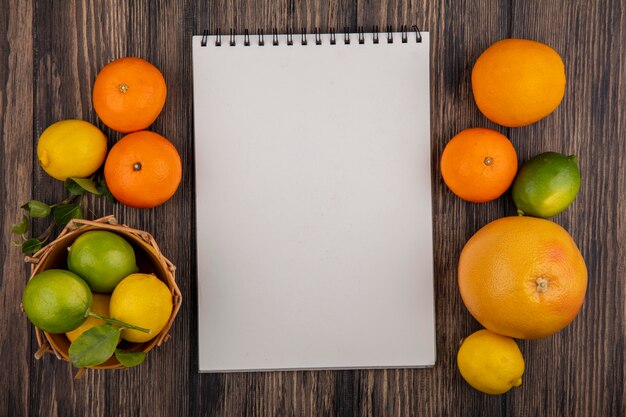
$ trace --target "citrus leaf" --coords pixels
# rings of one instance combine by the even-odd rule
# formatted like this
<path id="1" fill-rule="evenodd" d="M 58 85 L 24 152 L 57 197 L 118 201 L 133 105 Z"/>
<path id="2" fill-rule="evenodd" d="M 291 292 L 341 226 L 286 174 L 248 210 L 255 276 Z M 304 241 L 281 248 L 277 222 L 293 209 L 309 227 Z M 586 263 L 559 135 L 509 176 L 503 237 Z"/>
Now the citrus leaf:
<path id="1" fill-rule="evenodd" d="M 121 329 L 110 325 L 100 325 L 92 328 L 82 333 L 70 346 L 68 353 L 73 366 L 78 368 L 98 365 L 108 360 L 114 353 L 119 342 L 121 333 Z"/>
<path id="2" fill-rule="evenodd" d="M 72 194 L 77 195 L 82 195 L 86 191 L 96 195 L 100 195 L 100 193 L 96 187 L 95 183 L 91 179 L 85 178 L 78 178 L 70 177 L 66 179 L 66 187 Z"/>
<path id="3" fill-rule="evenodd" d="M 12 231 L 14 234 L 18 234 L 20 235 L 24 234 L 28 231 L 29 223 L 28 219 L 24 214 L 20 223 L 14 224 L 12 226 Z"/>
<path id="4" fill-rule="evenodd" d="M 71 178 L 67 178 L 65 182 L 65 188 L 70 191 L 71 195 L 81 195 L 83 194 L 87 191 Z"/>
<path id="5" fill-rule="evenodd" d="M 43 242 L 36 238 L 30 238 L 28 239 L 22 243 L 21 247 L 22 253 L 27 254 L 33 254 L 40 250 L 43 246 Z"/>
<path id="6" fill-rule="evenodd" d="M 35 200 L 31 200 L 20 207 L 27 211 L 31 217 L 38 218 L 44 218 L 49 216 L 51 211 L 51 207 L 45 203 Z"/>
<path id="7" fill-rule="evenodd" d="M 105 180 L 104 179 L 98 184 L 97 188 L 100 193 L 100 195 L 104 196 L 109 201 L 113 202 L 117 201 L 115 199 L 108 188 L 108 187 Z"/>
<path id="8" fill-rule="evenodd" d="M 115 349 L 115 355 L 118 361 L 124 366 L 128 368 L 136 366 L 142 363 L 145 359 L 147 354 L 144 352 L 139 351 L 137 352 L 129 352 L 119 349 Z"/>
<path id="9" fill-rule="evenodd" d="M 55 207 L 52 211 L 55 223 L 59 226 L 65 226 L 70 220 L 74 218 L 79 219 L 83 218 L 82 210 L 78 204 L 65 204 Z"/>

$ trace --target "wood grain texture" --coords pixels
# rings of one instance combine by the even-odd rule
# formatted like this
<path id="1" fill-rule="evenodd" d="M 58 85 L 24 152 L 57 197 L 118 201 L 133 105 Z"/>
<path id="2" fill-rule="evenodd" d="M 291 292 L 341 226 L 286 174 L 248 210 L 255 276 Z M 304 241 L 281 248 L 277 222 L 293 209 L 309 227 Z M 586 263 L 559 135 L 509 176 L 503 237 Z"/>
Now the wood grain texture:
<path id="1" fill-rule="evenodd" d="M 0 40 L 0 129 L 2 136 L 2 146 L 0 150 L 0 167 L 2 174 L 0 181 L 0 194 L 4 202 L 0 209 L 1 229 L 3 238 L 0 247 L 0 256 L 2 272 L 0 279 L 0 354 L 3 376 L 0 391 L 0 415 L 24 416 L 28 413 L 31 362 L 30 346 L 32 342 L 31 327 L 20 309 L 21 294 L 27 279 L 27 269 L 19 249 L 12 245 L 12 224 L 20 222 L 22 214 L 16 210 L 22 202 L 27 201 L 31 193 L 32 158 L 33 148 L 33 94 L 32 19 L 33 7 L 30 1 L 20 2 L 19 7 L 10 7 L 5 1 L 0 1 L 0 25 L 2 32 Z"/>
<path id="2" fill-rule="evenodd" d="M 626 240 L 626 146 L 625 142 L 626 74 L 626 6 L 623 0 L 590 1 L 446 0 L 321 1 L 317 0 L 104 1 L 73 0 L 65 2 L 2 2 L 0 52 L 0 116 L 3 141 L 0 162 L 2 168 L 3 222 L 0 355 L 7 378 L 0 378 L 0 415 L 59 416 L 444 416 L 626 416 L 624 383 Z M 194 196 L 193 109 L 190 37 L 204 30 L 280 30 L 318 27 L 322 30 L 407 24 L 415 23 L 431 33 L 431 105 L 435 280 L 438 360 L 435 368 L 414 370 L 365 370 L 198 374 L 195 224 Z M 28 274 L 20 253 L 9 245 L 10 225 L 19 219 L 18 205 L 30 197 L 53 203 L 66 196 L 62 184 L 46 176 L 37 164 L 34 151 L 37 138 L 48 125 L 60 119 L 81 118 L 101 126 L 111 145 L 122 136 L 99 123 L 91 104 L 91 88 L 98 70 L 112 59 L 129 55 L 144 57 L 161 69 L 169 86 L 165 109 L 150 129 L 168 137 L 178 148 L 185 168 L 180 189 L 169 203 L 151 210 L 135 210 L 94 198 L 87 200 L 90 218 L 114 213 L 121 222 L 153 233 L 164 254 L 177 265 L 177 281 L 183 295 L 183 306 L 171 332 L 171 340 L 153 352 L 142 366 L 121 372 L 91 372 L 75 383 L 70 366 L 50 356 L 35 361 L 36 342 L 26 318 L 19 312 L 19 297 Z M 444 186 L 439 174 L 439 157 L 447 141 L 462 129 L 477 126 L 492 127 L 510 137 L 522 161 L 547 150 L 578 154 L 583 177 L 580 195 L 571 208 L 554 219 L 572 233 L 586 259 L 590 277 L 587 297 L 579 317 L 563 331 L 545 340 L 520 342 L 527 366 L 523 386 L 504 396 L 487 396 L 470 389 L 456 370 L 456 350 L 461 339 L 480 327 L 463 306 L 456 284 L 456 261 L 465 241 L 487 222 L 516 212 L 509 196 L 480 205 L 460 201 Z M 569 78 L 565 99 L 555 113 L 533 125 L 515 130 L 496 126 L 479 113 L 471 95 L 470 70 L 477 57 L 491 43 L 509 36 L 525 37 L 548 43 L 563 56 Z"/>

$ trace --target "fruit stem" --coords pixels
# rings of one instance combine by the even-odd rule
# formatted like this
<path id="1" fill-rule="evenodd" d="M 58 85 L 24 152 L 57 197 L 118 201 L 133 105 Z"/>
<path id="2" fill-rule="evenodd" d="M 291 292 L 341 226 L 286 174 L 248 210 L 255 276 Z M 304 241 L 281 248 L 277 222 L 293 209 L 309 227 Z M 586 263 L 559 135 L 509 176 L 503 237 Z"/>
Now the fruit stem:
<path id="1" fill-rule="evenodd" d="M 491 157 L 485 157 L 484 162 L 484 163 L 486 166 L 490 166 L 492 164 L 493 160 Z"/>
<path id="2" fill-rule="evenodd" d="M 142 164 L 139 162 L 137 162 L 133 164 L 133 170 L 136 171 L 140 171 L 142 168 Z"/>
<path id="3" fill-rule="evenodd" d="M 128 85 L 127 85 L 124 83 L 122 83 L 119 87 L 119 89 L 121 93 L 125 93 L 128 89 Z"/>
<path id="4" fill-rule="evenodd" d="M 547 279 L 543 277 L 540 277 L 536 279 L 537 289 L 538 292 L 543 293 L 547 291 L 548 289 L 548 281 Z"/>
<path id="5" fill-rule="evenodd" d="M 122 327 L 139 331 L 144 333 L 151 334 L 151 330 L 132 325 L 118 320 L 116 319 L 104 317 L 95 313 L 91 311 L 88 314 L 88 316 L 94 317 L 104 321 L 110 324 L 115 324 Z"/>

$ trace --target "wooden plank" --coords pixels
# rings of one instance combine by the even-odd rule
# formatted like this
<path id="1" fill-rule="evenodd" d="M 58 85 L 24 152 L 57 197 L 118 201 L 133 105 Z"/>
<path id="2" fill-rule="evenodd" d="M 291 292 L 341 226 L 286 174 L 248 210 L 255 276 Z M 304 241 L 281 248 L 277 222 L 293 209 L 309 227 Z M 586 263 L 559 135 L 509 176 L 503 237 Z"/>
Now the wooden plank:
<path id="1" fill-rule="evenodd" d="M 546 118 L 528 127 L 512 130 L 511 137 L 523 161 L 546 150 L 578 155 L 582 179 L 580 194 L 565 212 L 552 218 L 570 232 L 580 248 L 588 266 L 589 282 L 584 305 L 577 319 L 563 331 L 547 339 L 522 343 L 522 348 L 527 360 L 526 386 L 513 397 L 508 409 L 520 416 L 523 409 L 531 415 L 571 416 L 624 415 L 624 285 L 626 229 L 624 225 L 626 186 L 626 174 L 623 159 L 626 154 L 625 137 L 623 108 L 626 73 L 623 58 L 626 41 L 624 6 L 622 1 L 588 2 L 579 1 L 563 2 L 526 1 L 513 3 L 512 36 L 533 39 L 550 45 L 562 55 L 565 64 L 567 80 L 565 97 L 559 108 Z"/>
<path id="2" fill-rule="evenodd" d="M 1 1 L 0 25 L 3 29 L 3 35 L 0 39 L 0 123 L 3 141 L 0 150 L 0 170 L 2 174 L 0 189 L 3 201 L 0 211 L 2 222 L 2 248 L 0 252 L 0 264 L 2 268 L 0 279 L 0 315 L 2 319 L 0 326 L 0 354 L 3 376 L 0 383 L 0 415 L 24 416 L 28 414 L 30 376 L 29 371 L 31 335 L 31 325 L 20 309 L 20 301 L 29 270 L 24 263 L 20 249 L 11 245 L 11 240 L 18 237 L 11 234 L 12 224 L 20 222 L 22 213 L 19 207 L 30 198 L 33 152 L 33 88 L 32 84 L 33 58 L 32 18 L 33 8 L 31 1 L 15 2 Z"/>
<path id="3" fill-rule="evenodd" d="M 124 3 L 117 8 L 111 8 L 94 1 L 81 1 L 76 0 L 57 4 L 38 2 L 33 15 L 35 56 L 34 69 L 35 106 L 34 113 L 35 137 L 39 136 L 50 124 L 63 119 L 82 119 L 95 124 L 110 138 L 109 145 L 119 137 L 99 123 L 92 106 L 91 89 L 98 70 L 109 60 L 125 54 L 125 16 Z M 104 415 L 109 406 L 108 397 L 107 376 L 103 373 L 88 372 L 82 380 L 75 382 L 72 377 L 75 372 L 68 363 L 58 360 L 53 355 L 48 355 L 31 365 L 33 380 L 30 394 L 32 415 Z M 34 171 L 33 197 L 49 203 L 58 202 L 69 196 L 62 183 L 50 177 L 36 165 Z M 85 215 L 89 218 L 96 218 L 111 211 L 102 212 L 93 198 L 89 197 L 87 204 L 89 210 Z M 46 226 L 40 222 L 37 230 L 41 231 Z"/>

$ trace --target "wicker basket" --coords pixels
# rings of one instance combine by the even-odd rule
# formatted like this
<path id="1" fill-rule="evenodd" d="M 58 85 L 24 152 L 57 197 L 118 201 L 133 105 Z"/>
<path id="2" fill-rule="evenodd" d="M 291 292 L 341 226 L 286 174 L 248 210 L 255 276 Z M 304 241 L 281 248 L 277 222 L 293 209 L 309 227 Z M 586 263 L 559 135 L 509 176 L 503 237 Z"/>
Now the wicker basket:
<path id="1" fill-rule="evenodd" d="M 180 291 L 175 281 L 175 266 L 167 259 L 162 254 L 152 235 L 146 232 L 130 228 L 124 225 L 119 225 L 113 215 L 93 221 L 78 219 L 74 219 L 70 221 L 55 240 L 44 247 L 31 257 L 26 257 L 25 261 L 31 264 L 31 279 L 36 273 L 55 268 L 66 269 L 68 247 L 72 244 L 79 235 L 90 230 L 107 230 L 123 236 L 133 247 L 135 251 L 137 264 L 141 273 L 153 273 L 160 279 L 166 283 L 172 294 L 173 300 L 173 307 L 171 315 L 166 325 L 156 337 L 147 342 L 141 343 L 121 342 L 120 348 L 129 351 L 141 351 L 146 352 L 168 340 L 171 326 L 180 308 L 182 300 Z M 35 355 L 38 360 L 46 353 L 53 353 L 57 358 L 69 361 L 68 350 L 71 343 L 64 334 L 50 334 L 35 327 L 39 348 Z M 125 369 L 114 356 L 104 363 L 90 368 L 97 369 Z M 81 377 L 83 368 L 76 377 Z"/>

